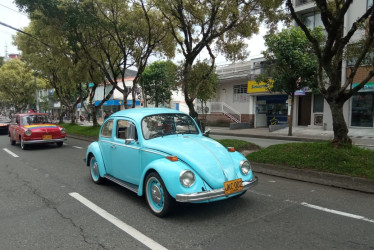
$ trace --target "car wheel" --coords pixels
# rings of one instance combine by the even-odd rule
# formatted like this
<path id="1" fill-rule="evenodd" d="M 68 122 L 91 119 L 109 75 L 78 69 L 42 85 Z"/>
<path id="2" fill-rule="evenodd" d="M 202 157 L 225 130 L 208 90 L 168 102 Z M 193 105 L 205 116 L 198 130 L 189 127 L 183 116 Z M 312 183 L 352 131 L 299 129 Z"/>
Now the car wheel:
<path id="1" fill-rule="evenodd" d="M 59 147 L 63 146 L 63 142 L 58 142 L 56 143 L 58 147 Z"/>
<path id="2" fill-rule="evenodd" d="M 103 178 L 100 175 L 98 163 L 95 157 L 93 155 L 90 160 L 90 174 L 92 179 L 94 183 L 99 184 L 103 182 Z"/>
<path id="3" fill-rule="evenodd" d="M 17 144 L 16 143 L 16 141 L 12 139 L 13 138 L 9 135 L 10 140 L 10 144 L 13 145 Z"/>
<path id="4" fill-rule="evenodd" d="M 153 213 L 158 216 L 161 217 L 165 216 L 170 210 L 173 204 L 173 199 L 168 192 L 160 176 L 157 173 L 153 172 L 148 174 L 146 178 L 145 189 L 145 197 L 148 205 Z"/>
<path id="5" fill-rule="evenodd" d="M 20 141 L 21 147 L 22 150 L 26 150 L 27 149 L 27 145 L 25 144 L 23 139 L 21 137 Z"/>

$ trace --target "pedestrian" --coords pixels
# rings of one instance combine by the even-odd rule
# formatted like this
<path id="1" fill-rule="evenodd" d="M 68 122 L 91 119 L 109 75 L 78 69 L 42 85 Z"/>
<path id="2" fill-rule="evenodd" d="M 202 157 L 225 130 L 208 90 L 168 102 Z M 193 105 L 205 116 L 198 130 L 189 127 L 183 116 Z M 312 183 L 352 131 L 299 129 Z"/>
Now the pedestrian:
<path id="1" fill-rule="evenodd" d="M 104 120 L 108 118 L 109 117 L 109 113 L 107 112 L 105 112 Z"/>

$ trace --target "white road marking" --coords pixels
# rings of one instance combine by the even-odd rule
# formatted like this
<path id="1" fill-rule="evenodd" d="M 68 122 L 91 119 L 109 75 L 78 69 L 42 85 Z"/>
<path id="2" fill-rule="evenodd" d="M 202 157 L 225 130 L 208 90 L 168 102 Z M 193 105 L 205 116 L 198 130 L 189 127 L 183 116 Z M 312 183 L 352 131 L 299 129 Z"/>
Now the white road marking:
<path id="1" fill-rule="evenodd" d="M 6 148 L 3 148 L 3 150 L 14 157 L 20 157 Z"/>
<path id="2" fill-rule="evenodd" d="M 78 149 L 83 149 L 83 147 L 75 146 L 71 146 Z"/>
<path id="3" fill-rule="evenodd" d="M 303 206 L 319 210 L 326 212 L 335 214 L 351 218 L 361 220 L 368 222 L 374 223 L 374 220 L 361 216 L 353 214 L 343 212 L 326 208 L 310 204 L 303 202 L 300 204 L 303 205 Z"/>
<path id="4" fill-rule="evenodd" d="M 128 225 L 109 213 L 96 205 L 78 193 L 74 192 L 68 194 L 89 208 L 96 213 L 116 226 L 137 240 L 143 244 L 151 249 L 168 249 L 161 245 L 150 238 L 146 236 L 134 228 Z"/>
<path id="5" fill-rule="evenodd" d="M 258 195 L 269 197 L 272 197 L 272 195 L 268 194 L 266 194 L 252 190 L 249 190 L 247 191 Z"/>

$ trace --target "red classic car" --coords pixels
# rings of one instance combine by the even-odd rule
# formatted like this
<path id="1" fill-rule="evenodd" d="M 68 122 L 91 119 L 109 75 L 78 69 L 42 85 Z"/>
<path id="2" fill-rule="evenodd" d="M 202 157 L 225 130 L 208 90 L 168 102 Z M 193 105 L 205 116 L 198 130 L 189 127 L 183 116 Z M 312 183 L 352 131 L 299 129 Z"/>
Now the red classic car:
<path id="1" fill-rule="evenodd" d="M 64 141 L 66 141 L 66 132 L 64 128 L 52 123 L 49 118 L 48 114 L 40 113 L 28 113 L 26 114 L 16 114 L 12 121 L 11 125 L 9 127 L 9 133 L 10 143 L 15 146 L 16 142 L 20 142 L 22 150 L 26 149 L 29 144 L 34 144 L 55 143 L 59 146 L 62 146 Z"/>

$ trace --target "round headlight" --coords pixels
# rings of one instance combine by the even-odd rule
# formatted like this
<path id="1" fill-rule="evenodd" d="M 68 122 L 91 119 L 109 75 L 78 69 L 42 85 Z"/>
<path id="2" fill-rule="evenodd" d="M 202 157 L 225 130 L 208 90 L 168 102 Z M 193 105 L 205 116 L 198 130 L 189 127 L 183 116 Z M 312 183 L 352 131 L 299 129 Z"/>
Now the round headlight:
<path id="1" fill-rule="evenodd" d="M 30 136 L 32 134 L 31 129 L 30 131 L 29 129 L 25 131 L 25 135 L 28 136 Z"/>
<path id="2" fill-rule="evenodd" d="M 60 128 L 60 132 L 63 134 L 67 133 L 66 132 L 65 128 Z"/>
<path id="3" fill-rule="evenodd" d="M 251 165 L 250 164 L 247 160 L 244 160 L 240 162 L 240 169 L 243 175 L 248 175 L 251 169 Z"/>
<path id="4" fill-rule="evenodd" d="M 195 176 L 194 173 L 188 170 L 185 170 L 181 172 L 180 176 L 180 180 L 181 184 L 185 187 L 190 187 L 194 184 L 195 180 Z"/>

